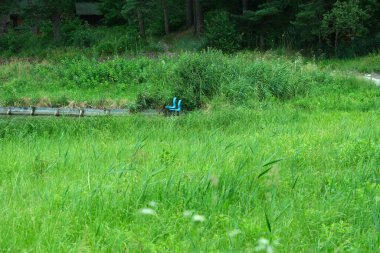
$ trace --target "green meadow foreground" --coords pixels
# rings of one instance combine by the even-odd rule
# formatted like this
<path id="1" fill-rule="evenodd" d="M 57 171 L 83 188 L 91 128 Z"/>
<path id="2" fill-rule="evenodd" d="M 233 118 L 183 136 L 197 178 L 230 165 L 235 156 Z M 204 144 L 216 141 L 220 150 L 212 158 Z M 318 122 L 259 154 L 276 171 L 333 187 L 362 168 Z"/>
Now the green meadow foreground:
<path id="1" fill-rule="evenodd" d="M 158 60 L 154 69 L 148 59 L 131 60 L 129 67 L 139 70 L 131 74 L 134 83 L 121 85 L 111 78 L 103 83 L 110 91 L 108 98 L 112 99 L 112 92 L 121 97 L 129 89 L 130 93 L 124 96 L 140 97 L 133 106 L 147 107 L 178 92 L 185 93 L 189 106 L 201 109 L 176 117 L 146 117 L 137 115 L 123 118 L 0 118 L 0 249 L 5 252 L 84 252 L 218 252 L 335 252 L 380 252 L 380 89 L 369 82 L 351 77 L 343 73 L 328 74 L 314 65 L 291 60 L 238 58 L 215 55 L 208 56 L 183 56 L 177 60 Z M 3 87 L 12 93 L 0 92 L 0 101 L 4 106 L 38 102 L 43 98 L 53 104 L 67 104 L 72 99 L 80 103 L 92 96 L 85 92 L 81 100 L 80 92 L 91 89 L 70 75 L 61 74 L 70 93 L 63 99 L 59 99 L 64 90 L 46 69 L 57 71 L 47 64 L 27 65 L 11 63 L 1 67 Z M 32 71 L 37 79 L 52 80 L 51 85 L 57 89 L 44 91 L 33 78 Z M 174 80 L 189 84 L 193 89 L 183 88 L 189 86 L 166 86 Z M 107 65 L 106 70 L 122 68 L 117 59 Z M 71 68 L 76 71 L 87 64 L 86 59 Z M 102 75 L 91 74 L 94 85 Z M 125 74 L 122 69 L 115 73 L 115 80 Z M 208 64 L 215 58 L 225 60 L 214 65 Z M 207 87 L 199 86 L 193 74 Z M 94 97 L 94 105 L 100 105 L 100 100 Z M 204 66 L 205 73 L 193 66 Z M 91 70 L 84 70 L 82 74 L 87 75 Z M 161 79 L 158 73 L 164 73 Z"/>

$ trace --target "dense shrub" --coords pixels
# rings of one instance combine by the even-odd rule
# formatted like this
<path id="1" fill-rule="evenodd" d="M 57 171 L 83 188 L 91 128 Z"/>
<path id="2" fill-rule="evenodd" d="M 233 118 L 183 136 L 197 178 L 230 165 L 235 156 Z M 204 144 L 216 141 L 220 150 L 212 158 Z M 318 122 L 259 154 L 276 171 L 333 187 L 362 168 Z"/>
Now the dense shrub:
<path id="1" fill-rule="evenodd" d="M 83 59 L 69 60 L 64 60 L 60 63 L 62 67 L 55 70 L 59 77 L 67 86 L 76 87 L 88 88 L 100 86 L 116 84 L 120 85 L 126 82 L 135 84 L 144 82 L 144 67 L 148 64 L 146 59 L 143 59 L 131 61 L 127 61 L 121 58 L 117 58 L 109 61 L 99 62 L 95 60 L 90 60 L 82 58 Z"/>
<path id="2" fill-rule="evenodd" d="M 184 53 L 175 57 L 165 56 L 156 58 L 140 57 L 134 58 L 92 59 L 84 58 L 66 59 L 59 62 L 58 66 L 42 65 L 33 69 L 35 77 L 53 79 L 66 89 L 94 90 L 99 89 L 105 90 L 109 89 L 121 95 L 131 88 L 139 95 L 136 104 L 136 109 L 155 108 L 171 100 L 175 96 L 183 100 L 183 106 L 187 109 L 200 108 L 209 105 L 215 98 L 222 98 L 232 104 L 247 105 L 261 100 L 270 99 L 286 100 L 306 94 L 314 87 L 331 82 L 331 76 L 319 70 L 312 64 L 305 64 L 301 58 L 287 59 L 283 58 L 256 56 L 249 54 L 241 54 L 229 56 L 217 51 L 209 51 L 200 53 Z M 24 83 L 20 81 L 20 87 Z"/>
<path id="3" fill-rule="evenodd" d="M 206 17 L 206 29 L 205 34 L 207 41 L 207 46 L 217 49 L 223 50 L 225 52 L 232 52 L 236 51 L 240 48 L 240 44 L 239 35 L 237 31 L 234 23 L 230 22 L 229 13 L 225 11 L 214 11 L 208 13 Z"/>
<path id="4" fill-rule="evenodd" d="M 109 55 L 113 55 L 116 51 L 116 47 L 114 42 L 108 41 L 102 41 L 96 46 L 96 50 L 98 54 L 104 56 Z"/>
<path id="5" fill-rule="evenodd" d="M 128 54 L 134 54 L 141 51 L 146 46 L 144 41 L 139 37 L 137 30 L 130 27 L 120 27 L 113 32 L 113 36 L 109 35 L 104 37 L 99 40 L 95 47 L 95 51 L 96 51 L 98 55 L 103 56 Z M 97 37 L 102 37 L 102 35 L 98 33 Z M 117 34 L 117 36 L 114 35 Z"/>
<path id="6" fill-rule="evenodd" d="M 29 45 L 33 45 L 33 50 L 37 50 L 40 49 L 41 45 L 41 39 L 35 35 L 28 29 L 27 30 L 17 31 L 12 30 L 8 33 L 1 36 L 0 37 L 0 50 L 4 53 L 13 54 L 17 54 L 22 52 L 26 49 L 27 49 L 31 50 Z"/>
<path id="7" fill-rule="evenodd" d="M 82 29 L 74 31 L 73 31 L 70 36 L 69 45 L 71 45 L 77 47 L 91 47 L 94 43 L 96 40 L 96 39 L 93 33 L 90 29 Z"/>
<path id="8" fill-rule="evenodd" d="M 195 54 L 183 54 L 176 63 L 173 79 L 174 89 L 175 94 L 177 94 L 186 98 L 186 106 L 191 107 L 199 107 L 204 104 L 215 96 L 220 92 L 221 85 L 225 69 L 229 66 L 224 66 L 226 62 L 226 58 L 219 52 L 213 52 L 215 53 Z"/>
<path id="9" fill-rule="evenodd" d="M 26 56 L 36 56 L 41 58 L 52 55 L 58 51 L 62 51 L 78 49 L 86 49 L 85 54 L 90 54 L 95 57 L 117 55 L 132 54 L 132 55 L 147 49 L 147 42 L 139 37 L 137 30 L 133 27 L 126 26 L 108 27 L 91 27 L 86 23 L 78 19 L 64 21 L 61 28 L 62 40 L 58 45 L 53 43 L 52 39 L 52 30 L 50 25 L 44 23 L 40 26 L 38 36 L 32 33 L 30 27 L 26 26 L 22 29 L 16 31 L 11 29 L 9 33 L 0 36 L 0 56 L 13 56 L 17 55 Z"/>
<path id="10" fill-rule="evenodd" d="M 69 19 L 71 20 L 66 20 L 62 25 L 62 39 L 64 44 L 66 45 L 78 47 L 90 47 L 96 40 L 96 39 L 89 27 L 88 24 L 82 22 L 81 20 L 77 19 Z"/>
<path id="11" fill-rule="evenodd" d="M 262 100 L 271 97 L 283 100 L 292 98 L 306 93 L 316 80 L 315 73 L 319 73 L 314 68 L 312 71 L 302 68 L 302 63 L 300 59 L 289 61 L 278 59 L 271 60 L 257 59 L 252 59 L 244 55 L 232 56 L 228 56 L 216 51 L 211 51 L 205 53 L 183 54 L 179 57 L 175 64 L 173 76 L 174 90 L 176 95 L 180 95 L 186 98 L 186 105 L 190 107 L 201 107 L 206 104 L 215 97 L 220 95 L 224 96 L 232 102 L 242 103 L 254 100 Z"/>

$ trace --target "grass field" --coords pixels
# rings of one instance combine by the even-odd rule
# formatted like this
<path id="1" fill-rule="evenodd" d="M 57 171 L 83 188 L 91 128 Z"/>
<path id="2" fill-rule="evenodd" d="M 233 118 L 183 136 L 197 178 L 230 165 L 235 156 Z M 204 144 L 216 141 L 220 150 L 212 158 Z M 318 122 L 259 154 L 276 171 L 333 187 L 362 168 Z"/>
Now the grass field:
<path id="1" fill-rule="evenodd" d="M 231 96 L 225 93 L 225 86 L 199 110 L 177 117 L 146 117 L 137 115 L 123 118 L 0 118 L 0 251 L 75 252 L 221 252 L 380 252 L 380 89 L 368 82 L 337 74 L 330 76 L 313 65 L 302 63 L 302 67 L 292 67 L 291 60 L 282 61 L 272 68 L 273 59 L 264 59 L 257 65 L 251 66 L 250 71 L 263 68 L 268 72 L 249 77 L 276 83 L 297 85 L 309 81 L 309 86 L 301 93 L 280 93 L 270 85 L 271 95 L 242 104 L 236 91 Z M 227 87 L 242 88 L 247 81 L 244 70 L 235 70 L 240 79 Z M 232 58 L 223 67 L 228 74 L 239 62 L 244 63 L 244 59 Z M 33 73 L 26 76 L 11 76 L 7 82 L 9 88 L 17 78 L 33 78 Z M 289 77 L 298 72 L 306 78 Z M 202 78 L 216 79 L 207 72 Z M 115 97 L 124 94 L 115 88 Z M 2 66 L 2 70 L 15 66 Z M 224 86 L 224 79 L 219 79 Z"/>
<path id="2" fill-rule="evenodd" d="M 248 103 L 273 98 L 283 100 L 304 96 L 317 87 L 340 83 L 342 80 L 333 80 L 331 74 L 314 63 L 307 63 L 302 57 L 291 57 L 287 58 L 271 53 L 245 53 L 234 55 L 227 55 L 214 51 L 206 51 L 201 53 L 184 53 L 173 55 L 163 55 L 155 57 L 113 57 L 108 59 L 98 58 L 88 58 L 78 55 L 65 54 L 42 60 L 13 59 L 0 66 L 0 106 L 72 106 L 115 107 L 127 108 L 143 101 L 138 101 L 138 97 L 144 97 L 151 104 L 155 106 L 174 96 L 181 96 L 186 99 L 185 105 L 191 109 L 208 105 L 213 99 L 223 97 L 230 103 L 237 104 Z"/>
<path id="3" fill-rule="evenodd" d="M 321 65 L 331 69 L 334 70 L 340 70 L 352 72 L 367 73 L 380 73 L 380 55 L 378 54 L 374 54 L 368 56 L 345 60 L 339 60 L 335 59 L 325 60 L 321 61 Z"/>

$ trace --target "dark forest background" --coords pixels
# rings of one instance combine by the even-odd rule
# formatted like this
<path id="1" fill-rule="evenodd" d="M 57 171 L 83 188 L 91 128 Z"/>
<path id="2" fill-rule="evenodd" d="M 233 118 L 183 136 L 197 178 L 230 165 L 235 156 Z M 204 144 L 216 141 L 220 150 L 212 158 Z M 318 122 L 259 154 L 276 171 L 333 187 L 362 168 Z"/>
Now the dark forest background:
<path id="1" fill-rule="evenodd" d="M 97 2 L 100 14 L 84 17 L 76 14 L 75 1 L 69 0 L 37 0 L 17 1 L 1 0 L 0 11 L 3 15 L 15 12 L 20 16 L 20 24 L 2 23 L 0 39 L 0 51 L 11 53 L 19 53 L 31 47 L 40 48 L 63 46 L 70 46 L 88 48 L 93 46 L 102 47 L 101 52 L 122 52 L 138 48 L 146 50 L 168 50 L 168 45 L 152 46 L 163 38 L 176 34 L 191 34 L 192 39 L 200 41 L 198 49 L 209 47 L 229 52 L 247 49 L 281 49 L 298 51 L 306 55 L 322 57 L 352 57 L 376 51 L 380 48 L 380 1 L 376 0 L 236 0 L 102 0 Z M 95 42 L 106 36 L 117 38 L 99 45 Z"/>

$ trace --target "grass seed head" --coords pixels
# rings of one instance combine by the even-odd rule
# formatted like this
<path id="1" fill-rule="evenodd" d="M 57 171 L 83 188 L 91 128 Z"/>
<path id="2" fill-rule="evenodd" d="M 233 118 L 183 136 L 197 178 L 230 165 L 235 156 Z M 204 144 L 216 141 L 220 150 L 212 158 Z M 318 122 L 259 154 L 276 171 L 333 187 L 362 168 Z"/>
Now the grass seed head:
<path id="1" fill-rule="evenodd" d="M 148 205 L 153 208 L 156 208 L 157 207 L 157 203 L 154 201 L 150 201 Z"/>
<path id="2" fill-rule="evenodd" d="M 237 235 L 241 234 L 241 230 L 237 229 L 235 229 L 231 230 L 229 233 L 228 231 L 228 236 L 232 238 L 233 237 L 237 236 Z"/>
<path id="3" fill-rule="evenodd" d="M 195 222 L 204 222 L 206 220 L 205 216 L 197 214 L 194 215 L 192 220 Z"/>
<path id="4" fill-rule="evenodd" d="M 156 211 L 150 208 L 143 208 L 139 210 L 140 214 L 146 215 L 150 215 L 152 216 L 156 215 Z"/>
<path id="5" fill-rule="evenodd" d="M 192 216 L 193 212 L 194 211 L 189 210 L 185 210 L 183 213 L 184 218 L 185 217 L 189 217 Z"/>
<path id="6" fill-rule="evenodd" d="M 271 245 L 269 240 L 264 238 L 260 238 L 258 241 L 258 245 L 254 248 L 255 252 L 259 252 L 274 253 L 274 249 L 272 245 Z"/>

